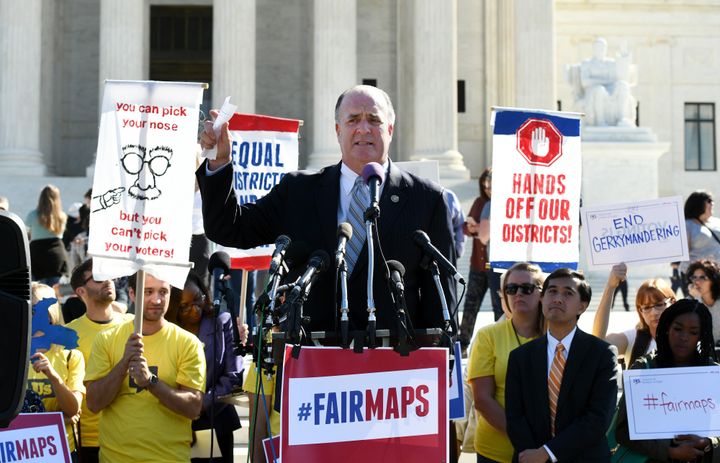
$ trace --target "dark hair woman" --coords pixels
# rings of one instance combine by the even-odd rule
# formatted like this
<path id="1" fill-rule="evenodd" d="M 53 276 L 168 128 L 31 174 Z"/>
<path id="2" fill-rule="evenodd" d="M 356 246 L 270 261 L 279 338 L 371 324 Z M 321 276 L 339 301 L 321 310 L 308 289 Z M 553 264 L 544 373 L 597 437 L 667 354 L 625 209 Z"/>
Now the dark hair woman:
<path id="1" fill-rule="evenodd" d="M 680 271 L 688 276 L 687 267 L 691 262 L 706 259 L 720 262 L 720 220 L 713 216 L 714 201 L 711 194 L 704 190 L 699 190 L 690 194 L 686 200 L 684 208 L 685 221 L 687 233 L 689 253 L 689 260 L 680 264 Z"/>
<path id="2" fill-rule="evenodd" d="M 214 400 L 213 424 L 222 456 L 215 461 L 233 462 L 233 431 L 240 428 L 239 418 L 233 405 L 218 401 L 219 397 L 229 394 L 242 384 L 242 362 L 234 353 L 233 333 L 230 314 L 226 312 L 220 313 L 215 319 L 208 289 L 198 275 L 189 273 L 182 293 L 174 287 L 166 319 L 195 334 L 204 345 L 207 368 L 207 381 L 201 416 L 191 424 L 194 431 L 211 429 L 210 410 Z M 193 462 L 210 460 L 192 459 Z"/>
<path id="3" fill-rule="evenodd" d="M 667 368 L 717 365 L 715 355 L 712 331 L 712 319 L 708 308 L 700 302 L 692 299 L 683 299 L 673 304 L 662 313 L 657 329 L 656 336 L 657 350 L 640 358 L 631 369 L 656 368 Z M 709 462 L 720 461 L 720 452 L 717 448 L 719 442 L 717 438 L 702 437 L 697 435 L 680 435 L 672 439 L 638 440 L 630 440 L 624 395 L 620 402 L 616 436 L 618 442 L 636 452 L 648 456 L 648 462 L 661 462 L 676 461 Z"/>

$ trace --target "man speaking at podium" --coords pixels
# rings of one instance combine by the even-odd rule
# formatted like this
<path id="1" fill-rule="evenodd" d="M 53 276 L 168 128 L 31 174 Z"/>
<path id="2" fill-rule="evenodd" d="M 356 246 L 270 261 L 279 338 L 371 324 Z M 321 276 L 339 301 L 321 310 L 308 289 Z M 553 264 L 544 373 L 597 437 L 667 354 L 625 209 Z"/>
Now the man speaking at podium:
<path id="1" fill-rule="evenodd" d="M 454 264 L 453 235 L 448 209 L 440 186 L 405 172 L 390 161 L 388 154 L 394 130 L 395 114 L 389 95 L 376 87 L 360 85 L 347 90 L 338 98 L 335 110 L 335 127 L 341 152 L 341 162 L 316 172 L 295 172 L 287 175 L 265 196 L 256 202 L 239 206 L 233 191 L 229 133 L 226 123 L 217 139 L 210 126 L 201 134 L 200 143 L 204 150 L 217 145 L 217 159 L 206 161 L 196 172 L 203 201 L 203 218 L 208 238 L 222 245 L 239 248 L 249 248 L 273 243 L 279 235 L 285 234 L 295 242 L 305 242 L 311 250 L 322 249 L 332 255 L 337 247 L 336 231 L 340 222 L 349 222 L 356 180 L 367 163 L 376 162 L 383 166 L 385 178 L 381 185 L 378 225 L 379 240 L 386 259 L 399 261 L 405 268 L 404 282 L 407 310 L 414 329 L 443 327 L 442 306 L 430 272 L 421 268 L 422 251 L 412 240 L 413 231 L 422 230 L 428 234 L 434 246 Z M 310 331 L 331 331 L 335 329 L 336 307 L 333 269 L 319 275 L 303 307 L 304 315 L 311 316 Z M 356 246 L 360 251 L 354 262 L 348 262 L 348 297 L 351 330 L 365 330 L 368 318 L 367 303 L 368 250 L 366 241 Z M 395 309 L 384 277 L 385 271 L 376 245 L 373 285 L 378 329 L 395 327 Z M 451 276 L 443 272 L 441 278 L 448 306 L 452 309 L 455 304 L 455 285 Z M 348 250 L 355 245 L 351 240 Z"/>

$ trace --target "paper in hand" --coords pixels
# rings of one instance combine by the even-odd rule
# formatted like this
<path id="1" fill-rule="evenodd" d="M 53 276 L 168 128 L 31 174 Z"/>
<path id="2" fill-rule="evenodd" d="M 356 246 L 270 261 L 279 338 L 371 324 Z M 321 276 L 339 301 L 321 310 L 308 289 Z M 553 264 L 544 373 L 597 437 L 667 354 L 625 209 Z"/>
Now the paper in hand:
<path id="1" fill-rule="evenodd" d="M 227 96 L 221 108 L 218 115 L 213 124 L 213 130 L 214 130 L 216 139 L 219 139 L 221 127 L 230 120 L 237 109 L 237 106 L 230 103 L 230 96 Z M 212 160 L 215 160 L 217 156 L 217 148 L 216 146 L 210 149 L 204 149 L 201 154 L 202 157 Z"/>

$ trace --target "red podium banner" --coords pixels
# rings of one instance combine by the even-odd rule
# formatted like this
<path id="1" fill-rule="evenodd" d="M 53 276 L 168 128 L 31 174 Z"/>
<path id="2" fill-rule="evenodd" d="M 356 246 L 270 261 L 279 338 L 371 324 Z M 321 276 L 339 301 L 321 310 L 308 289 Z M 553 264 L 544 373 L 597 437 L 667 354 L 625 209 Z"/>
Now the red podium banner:
<path id="1" fill-rule="evenodd" d="M 291 356 L 291 346 L 286 346 L 283 373 L 281 427 L 281 461 L 336 462 L 403 461 L 443 462 L 448 460 L 448 350 L 440 348 L 425 348 L 412 352 L 404 358 L 389 348 L 367 349 L 359 355 L 351 350 L 332 347 L 303 347 L 297 360 Z"/>

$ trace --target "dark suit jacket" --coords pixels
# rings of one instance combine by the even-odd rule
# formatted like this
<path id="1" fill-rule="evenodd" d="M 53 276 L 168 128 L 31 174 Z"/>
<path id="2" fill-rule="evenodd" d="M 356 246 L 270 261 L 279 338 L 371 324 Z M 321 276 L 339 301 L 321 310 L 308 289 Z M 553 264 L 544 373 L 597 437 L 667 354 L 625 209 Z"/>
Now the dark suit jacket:
<path id="1" fill-rule="evenodd" d="M 340 164 L 328 167 L 316 173 L 296 172 L 288 174 L 265 196 L 254 203 L 238 207 L 232 185 L 233 176 L 230 165 L 210 177 L 206 176 L 206 166 L 204 162 L 196 173 L 203 199 L 203 216 L 206 235 L 215 243 L 240 248 L 250 248 L 274 242 L 279 235 L 285 234 L 295 241 L 305 242 L 311 249 L 323 249 L 333 256 L 337 245 Z M 404 279 L 407 307 L 415 328 L 442 327 L 441 305 L 431 275 L 420 267 L 422 252 L 412 241 L 412 233 L 419 229 L 424 230 L 435 245 L 451 262 L 455 262 L 451 222 L 440 186 L 407 173 L 390 163 L 380 201 L 379 234 L 382 250 L 387 260 L 399 260 L 406 269 Z M 334 297 L 334 272 L 332 268 L 322 274 L 314 284 L 304 307 L 304 315 L 311 315 L 311 330 L 334 330 L 337 307 Z M 365 330 L 367 322 L 367 244 L 348 280 L 351 329 Z M 374 298 L 377 311 L 377 328 L 394 328 L 396 317 L 376 245 L 374 275 Z M 450 310 L 455 309 L 455 280 L 442 272 L 442 282 Z"/>
<path id="2" fill-rule="evenodd" d="M 578 329 L 573 338 L 566 364 L 559 394 L 556 421 L 556 436 L 551 438 L 549 403 L 547 387 L 548 365 L 547 355 L 548 337 L 543 336 L 512 351 L 509 358 L 506 381 L 506 413 L 508 434 L 515 450 L 514 461 L 517 461 L 519 452 L 547 445 L 560 462 L 610 462 L 610 453 L 605 436 L 617 403 L 616 356 L 608 343 Z"/>

